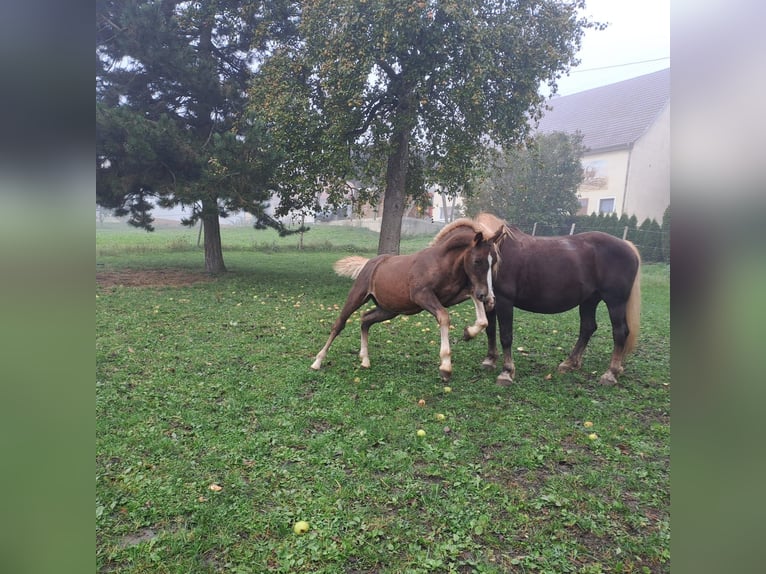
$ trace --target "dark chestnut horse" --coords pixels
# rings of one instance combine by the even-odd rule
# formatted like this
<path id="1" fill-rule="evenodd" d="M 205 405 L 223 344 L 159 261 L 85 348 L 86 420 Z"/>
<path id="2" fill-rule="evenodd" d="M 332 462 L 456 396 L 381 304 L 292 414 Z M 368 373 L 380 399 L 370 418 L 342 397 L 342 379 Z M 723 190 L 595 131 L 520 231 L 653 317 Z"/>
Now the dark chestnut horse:
<path id="1" fill-rule="evenodd" d="M 514 307 L 536 313 L 551 314 L 560 313 L 579 306 L 580 326 L 578 339 L 568 358 L 557 367 L 560 373 L 581 367 L 583 353 L 596 327 L 596 308 L 601 301 L 605 301 L 611 322 L 614 346 L 610 366 L 600 379 L 601 384 L 614 384 L 623 371 L 622 360 L 634 347 L 639 330 L 640 308 L 640 255 L 632 243 L 601 232 L 586 232 L 569 236 L 547 237 L 531 236 L 487 213 L 475 217 L 487 234 L 502 228 L 507 230 L 500 248 L 500 263 L 496 266 L 494 286 L 496 301 L 495 309 L 488 313 L 488 353 L 482 364 L 489 369 L 495 369 L 497 357 L 495 325 L 499 320 L 501 342 L 504 358 L 502 371 L 496 383 L 504 386 L 512 384 L 515 370 L 512 352 Z"/>
<path id="2" fill-rule="evenodd" d="M 400 314 L 411 315 L 426 310 L 436 318 L 440 327 L 441 343 L 440 353 L 441 361 L 439 370 L 443 380 L 449 380 L 452 371 L 449 335 L 450 320 L 446 308 L 472 297 L 477 313 L 477 324 L 465 330 L 465 338 L 471 338 L 488 325 L 484 307 L 493 309 L 492 268 L 497 259 L 497 242 L 505 231 L 501 229 L 491 236 L 485 236 L 477 225 L 470 219 L 460 219 L 443 228 L 427 248 L 411 255 L 382 255 L 369 259 L 353 256 L 342 259 L 333 266 L 337 274 L 355 279 L 346 301 L 325 345 L 316 356 L 312 369 L 319 369 L 333 341 L 343 329 L 350 315 L 371 298 L 377 306 L 363 314 L 361 324 L 361 345 L 360 356 L 363 367 L 369 367 L 368 344 L 368 332 L 371 325 L 393 318 Z"/>

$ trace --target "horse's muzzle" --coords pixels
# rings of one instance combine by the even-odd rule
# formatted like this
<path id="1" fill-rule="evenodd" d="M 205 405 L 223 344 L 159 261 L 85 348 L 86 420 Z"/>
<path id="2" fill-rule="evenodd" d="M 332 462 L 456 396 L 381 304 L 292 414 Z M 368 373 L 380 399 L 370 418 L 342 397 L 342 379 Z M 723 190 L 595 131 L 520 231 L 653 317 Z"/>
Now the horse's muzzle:
<path id="1" fill-rule="evenodd" d="M 480 302 L 484 303 L 485 307 L 487 311 L 493 311 L 495 304 L 495 298 L 483 292 L 476 293 L 476 297 Z"/>

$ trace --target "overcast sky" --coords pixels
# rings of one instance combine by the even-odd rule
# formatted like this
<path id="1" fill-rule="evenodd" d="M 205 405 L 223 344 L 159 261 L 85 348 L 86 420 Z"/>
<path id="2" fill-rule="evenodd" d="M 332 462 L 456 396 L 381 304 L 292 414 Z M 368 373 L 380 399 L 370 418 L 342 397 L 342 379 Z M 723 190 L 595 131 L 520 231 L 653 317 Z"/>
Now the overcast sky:
<path id="1" fill-rule="evenodd" d="M 610 23 L 605 31 L 588 30 L 582 42 L 582 50 L 577 54 L 582 63 L 559 81 L 558 95 L 566 95 L 631 78 L 670 67 L 670 0 L 586 0 L 585 15 L 596 21 Z"/>

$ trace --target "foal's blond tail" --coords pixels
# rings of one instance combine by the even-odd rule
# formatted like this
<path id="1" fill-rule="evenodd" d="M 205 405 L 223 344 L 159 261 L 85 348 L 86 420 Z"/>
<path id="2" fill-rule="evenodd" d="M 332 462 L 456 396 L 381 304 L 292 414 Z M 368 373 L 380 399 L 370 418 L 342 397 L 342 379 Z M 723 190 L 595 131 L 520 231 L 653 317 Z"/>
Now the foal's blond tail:
<path id="1" fill-rule="evenodd" d="M 628 245 L 632 248 L 638 260 L 638 265 L 636 274 L 626 306 L 626 320 L 629 331 L 629 334 L 624 347 L 624 355 L 628 354 L 635 348 L 640 329 L 641 290 L 640 282 L 641 278 L 641 257 L 639 251 L 633 243 L 628 241 Z"/>
<path id="2" fill-rule="evenodd" d="M 369 260 L 366 258 L 358 256 L 350 256 L 337 261 L 333 266 L 334 271 L 340 276 L 350 277 L 350 278 L 355 279 L 359 276 L 360 272 Z"/>

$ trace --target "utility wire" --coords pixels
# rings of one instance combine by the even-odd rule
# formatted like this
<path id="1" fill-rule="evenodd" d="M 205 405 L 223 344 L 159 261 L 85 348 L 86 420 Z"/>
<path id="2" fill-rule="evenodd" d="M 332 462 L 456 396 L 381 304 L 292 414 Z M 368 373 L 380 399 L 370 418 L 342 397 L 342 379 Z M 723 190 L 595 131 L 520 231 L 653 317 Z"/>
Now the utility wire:
<path id="1" fill-rule="evenodd" d="M 670 59 L 670 56 L 646 60 L 625 63 L 584 69 L 579 69 L 571 70 L 570 74 L 593 71 L 623 67 L 640 64 L 649 63 Z"/>

